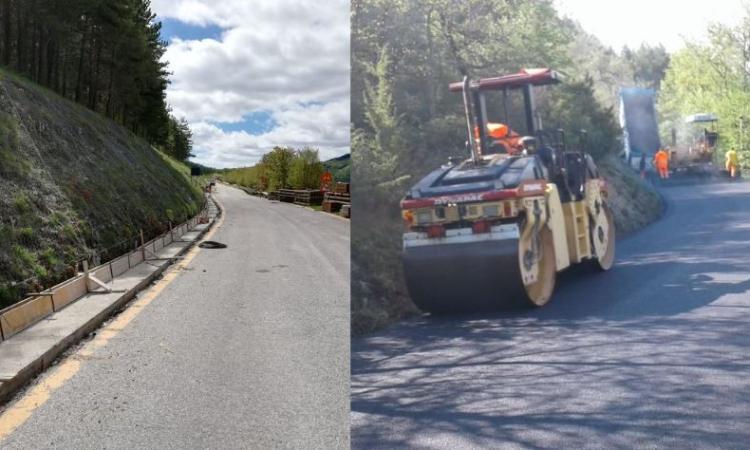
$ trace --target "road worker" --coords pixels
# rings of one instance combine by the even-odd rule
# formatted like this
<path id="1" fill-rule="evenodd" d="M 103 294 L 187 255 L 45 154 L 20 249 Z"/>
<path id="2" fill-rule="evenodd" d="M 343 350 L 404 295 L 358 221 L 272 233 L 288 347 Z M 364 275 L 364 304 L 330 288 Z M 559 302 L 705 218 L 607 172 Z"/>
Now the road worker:
<path id="1" fill-rule="evenodd" d="M 726 160 L 726 169 L 729 173 L 731 178 L 735 178 L 739 164 L 737 152 L 734 148 L 732 148 L 726 152 L 725 156 Z"/>
<path id="2" fill-rule="evenodd" d="M 522 148 L 520 142 L 521 136 L 513 130 L 506 124 L 489 122 L 486 126 L 486 133 L 489 143 L 486 153 L 489 154 L 503 153 L 514 154 L 521 152 Z M 475 139 L 479 142 L 479 129 L 475 127 Z"/>
<path id="3" fill-rule="evenodd" d="M 654 156 L 653 161 L 654 165 L 658 171 L 660 179 L 669 179 L 669 158 L 670 160 L 669 148 L 668 147 L 664 149 L 659 149 Z"/>
<path id="4" fill-rule="evenodd" d="M 489 137 L 496 139 L 503 139 L 508 136 L 510 130 L 508 126 L 504 124 L 500 123 L 487 123 L 487 133 Z"/>

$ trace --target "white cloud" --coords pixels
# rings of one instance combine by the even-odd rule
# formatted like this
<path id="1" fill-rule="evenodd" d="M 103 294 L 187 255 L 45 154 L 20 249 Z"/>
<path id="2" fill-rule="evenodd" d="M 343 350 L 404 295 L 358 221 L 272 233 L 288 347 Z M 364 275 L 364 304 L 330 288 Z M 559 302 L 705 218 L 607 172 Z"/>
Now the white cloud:
<path id="1" fill-rule="evenodd" d="M 349 95 L 350 91 L 349 2 L 344 0 L 321 2 L 282 0 L 224 0 L 220 2 L 205 0 L 153 0 L 152 7 L 160 19 L 172 18 L 198 26 L 215 25 L 224 29 L 220 40 L 210 39 L 185 41 L 177 39 L 172 40 L 165 55 L 172 76 L 167 98 L 176 115 L 186 117 L 193 127 L 197 161 L 219 167 L 251 164 L 274 145 L 307 145 L 320 148 L 322 156 L 331 157 L 349 151 Z M 224 132 L 216 124 L 241 122 L 244 116 L 257 111 L 269 111 L 279 127 L 260 135 L 252 135 L 246 132 Z"/>
<path id="2" fill-rule="evenodd" d="M 322 105 L 299 106 L 295 108 L 279 111 L 273 115 L 279 126 L 270 131 L 259 135 L 253 135 L 243 131 L 225 132 L 213 124 L 206 122 L 195 122 L 192 127 L 195 141 L 202 142 L 200 146 L 196 145 L 197 159 L 203 163 L 215 167 L 235 167 L 249 164 L 257 160 L 274 145 L 288 146 L 299 148 L 310 146 L 320 148 L 320 157 L 324 160 L 349 152 L 349 103 L 347 99 Z"/>

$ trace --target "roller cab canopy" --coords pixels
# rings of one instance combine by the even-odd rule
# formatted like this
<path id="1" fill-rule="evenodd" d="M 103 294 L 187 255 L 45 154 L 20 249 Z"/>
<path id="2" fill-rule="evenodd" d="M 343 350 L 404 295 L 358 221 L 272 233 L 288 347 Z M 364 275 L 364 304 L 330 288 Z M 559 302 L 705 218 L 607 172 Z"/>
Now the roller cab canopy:
<path id="1" fill-rule="evenodd" d="M 481 90 L 479 91 L 492 90 L 518 89 L 528 85 L 539 86 L 559 83 L 563 80 L 560 73 L 554 70 L 546 68 L 539 68 L 537 69 L 522 69 L 519 73 L 495 77 L 482 79 L 471 81 L 470 86 L 471 90 Z M 459 92 L 463 90 L 463 82 L 455 82 L 448 85 L 451 92 Z"/>

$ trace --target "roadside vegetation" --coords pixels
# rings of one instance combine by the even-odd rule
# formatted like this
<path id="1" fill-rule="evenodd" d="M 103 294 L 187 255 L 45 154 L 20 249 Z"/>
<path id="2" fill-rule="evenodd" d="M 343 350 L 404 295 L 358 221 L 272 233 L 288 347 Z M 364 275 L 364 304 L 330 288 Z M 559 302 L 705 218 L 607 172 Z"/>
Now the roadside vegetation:
<path id="1" fill-rule="evenodd" d="M 671 143 L 671 130 L 676 129 L 678 142 L 685 144 L 691 139 L 690 130 L 684 126 L 684 117 L 697 113 L 711 113 L 718 116 L 717 130 L 720 136 L 716 162 L 723 166 L 725 152 L 734 146 L 739 152 L 741 166 L 750 166 L 750 99 L 750 13 L 750 9 L 746 9 L 745 16 L 739 25 L 733 27 L 718 23 L 707 26 L 707 40 L 700 42 L 688 42 L 687 46 L 673 55 L 665 77 L 659 103 L 662 139 Z"/>
<path id="2" fill-rule="evenodd" d="M 0 123 L 0 309 L 20 299 L 28 291 L 40 289 L 72 276 L 75 263 L 86 258 L 93 263 L 115 257 L 133 247 L 141 229 L 148 238 L 198 213 L 203 201 L 201 189 L 206 177 L 191 177 L 186 161 L 192 151 L 192 135 L 186 120 L 173 117 L 164 97 L 169 77 L 163 57 L 166 46 L 160 35 L 161 26 L 150 9 L 150 0 L 0 0 Z"/>
<path id="3" fill-rule="evenodd" d="M 670 58 L 662 46 L 614 50 L 606 47 L 576 24 L 559 16 L 551 0 L 468 0 L 459 9 L 449 0 L 396 1 L 380 2 L 353 0 L 352 7 L 352 106 L 353 204 L 356 211 L 352 220 L 352 328 L 355 333 L 365 332 L 416 312 L 404 286 L 400 258 L 402 227 L 398 202 L 408 187 L 452 156 L 465 156 L 465 124 L 460 95 L 448 92 L 447 85 L 465 76 L 478 77 L 513 73 L 522 68 L 551 67 L 567 75 L 565 84 L 544 90 L 537 97 L 537 109 L 547 130 L 563 128 L 573 133 L 581 129 L 588 130 L 588 149 L 602 165 L 612 167 L 606 173 L 617 179 L 618 224 L 643 224 L 655 219 L 662 212 L 659 197 L 635 177 L 620 179 L 624 169 L 616 160 L 622 148 L 617 113 L 620 86 L 659 87 Z M 624 220 L 621 211 L 643 216 Z"/>
<path id="4" fill-rule="evenodd" d="M 83 259 L 105 261 L 134 247 L 141 229 L 148 238 L 167 230 L 168 222 L 179 223 L 196 214 L 202 205 L 201 180 L 191 180 L 189 167 L 184 163 L 152 147 L 149 143 L 103 116 L 19 77 L 0 70 L 0 308 L 19 300 L 27 292 L 47 287 L 73 275 L 74 263 Z"/>
<path id="5" fill-rule="evenodd" d="M 221 178 L 225 181 L 262 192 L 273 191 L 282 188 L 305 189 L 319 189 L 321 182 L 321 177 L 326 169 L 325 164 L 320 161 L 318 150 L 308 148 L 300 150 L 284 147 L 276 147 L 271 151 L 263 156 L 260 162 L 254 166 L 236 169 L 230 169 L 221 174 Z"/>

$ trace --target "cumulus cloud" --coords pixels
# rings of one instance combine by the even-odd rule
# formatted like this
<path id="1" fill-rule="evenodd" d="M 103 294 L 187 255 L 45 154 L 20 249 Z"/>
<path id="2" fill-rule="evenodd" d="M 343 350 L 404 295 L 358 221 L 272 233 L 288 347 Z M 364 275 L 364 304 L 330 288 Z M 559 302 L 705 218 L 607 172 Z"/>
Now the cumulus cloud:
<path id="1" fill-rule="evenodd" d="M 177 116 L 187 117 L 194 131 L 196 160 L 202 163 L 222 167 L 252 164 L 275 145 L 309 146 L 320 148 L 323 157 L 331 157 L 347 152 L 349 147 L 349 57 L 349 2 L 344 0 L 318 2 L 283 0 L 224 0 L 217 2 L 206 0 L 153 0 L 152 7 L 160 19 L 174 19 L 196 26 L 217 26 L 223 29 L 220 39 L 183 40 L 176 38 L 171 40 L 164 58 L 173 74 L 168 92 L 168 100 Z M 261 134 L 252 134 L 247 131 L 222 131 L 222 124 L 242 122 L 244 117 L 259 111 L 269 113 L 277 127 Z"/>
<path id="2" fill-rule="evenodd" d="M 203 143 L 195 148 L 197 160 L 212 167 L 236 167 L 256 161 L 272 147 L 278 145 L 298 148 L 311 147 L 320 149 L 320 155 L 323 160 L 335 157 L 349 151 L 349 103 L 348 99 L 320 105 L 311 105 L 294 109 L 281 110 L 273 114 L 278 123 L 276 127 L 262 134 L 252 134 L 245 131 L 224 131 L 216 125 L 206 121 L 194 122 L 192 126 L 195 141 Z"/>

